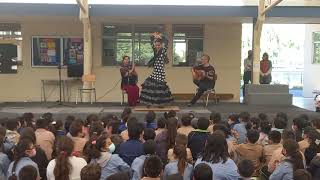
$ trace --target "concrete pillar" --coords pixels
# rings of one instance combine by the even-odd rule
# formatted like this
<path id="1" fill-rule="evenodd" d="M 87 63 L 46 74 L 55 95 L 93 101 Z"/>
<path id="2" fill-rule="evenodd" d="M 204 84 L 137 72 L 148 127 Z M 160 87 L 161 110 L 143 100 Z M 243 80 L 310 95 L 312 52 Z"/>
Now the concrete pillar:
<path id="1" fill-rule="evenodd" d="M 262 14 L 262 13 L 265 9 L 265 0 L 259 0 L 258 15 L 258 17 L 256 23 L 254 24 L 254 28 L 253 53 L 253 60 L 252 83 L 255 84 L 259 84 L 260 74 L 260 43 L 262 30 L 264 21 L 265 21 L 265 14 Z"/>
<path id="2" fill-rule="evenodd" d="M 83 25 L 83 29 L 84 49 L 84 54 L 83 71 L 84 69 L 83 74 L 86 75 L 92 74 L 92 37 L 90 20 L 89 13 L 89 9 L 88 0 L 83 0 L 81 1 L 82 7 L 82 9 L 80 4 L 80 20 L 82 21 Z M 91 83 L 83 82 L 83 88 L 86 89 L 91 88 Z M 83 101 L 85 102 L 89 102 L 89 94 L 87 93 L 85 93 L 83 97 Z"/>

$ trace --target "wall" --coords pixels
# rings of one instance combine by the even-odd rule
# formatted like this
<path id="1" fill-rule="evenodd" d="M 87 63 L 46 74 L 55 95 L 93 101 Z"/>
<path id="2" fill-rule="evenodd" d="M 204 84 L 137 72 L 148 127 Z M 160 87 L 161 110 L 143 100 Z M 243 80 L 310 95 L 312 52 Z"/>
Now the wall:
<path id="1" fill-rule="evenodd" d="M 307 26 L 306 24 L 305 43 L 305 60 L 304 69 L 303 96 L 306 97 L 315 97 L 313 96 L 312 91 L 316 89 L 320 90 L 320 79 L 319 81 L 320 73 L 320 64 L 312 64 L 313 58 L 313 51 L 312 36 L 312 32 L 319 31 L 320 31 L 320 24 L 308 24 Z"/>
<path id="2" fill-rule="evenodd" d="M 43 21 L 39 22 L 27 21 L 22 23 L 22 33 L 23 37 L 22 52 L 23 66 L 18 66 L 18 74 L 12 75 L 0 75 L 0 83 L 2 83 L 2 88 L 0 88 L 0 101 L 40 101 L 41 95 L 41 79 L 58 78 L 58 70 L 55 68 L 31 68 L 31 36 L 51 35 L 68 36 L 82 36 L 82 26 L 80 22 L 75 20 L 59 22 L 57 21 L 47 22 Z M 230 24 L 214 23 L 209 23 L 205 25 L 204 52 L 208 54 L 212 57 L 212 61 L 218 74 L 218 79 L 216 87 L 218 93 L 231 93 L 235 95 L 233 101 L 239 102 L 240 72 L 241 46 L 241 23 Z M 116 83 L 120 80 L 119 67 L 107 67 L 101 66 L 102 43 L 101 36 L 102 33 L 101 22 L 97 21 L 93 21 L 92 29 L 93 39 L 93 71 L 97 76 L 96 89 L 97 87 L 97 96 L 101 102 L 119 102 L 121 98 L 120 85 Z M 196 87 L 192 84 L 192 79 L 189 67 L 175 67 L 167 66 L 166 69 L 168 85 L 173 93 L 194 93 Z M 47 86 L 48 100 L 53 101 L 58 100 L 58 90 L 57 86 Z M 144 67 L 136 67 L 139 74 L 139 84 L 141 84 L 150 73 L 152 69 Z M 80 82 L 76 82 L 71 85 L 71 100 L 75 102 L 76 89 L 81 86 Z M 63 69 L 62 77 L 66 77 L 66 69 Z M 143 23 L 142 19 L 136 24 Z"/>

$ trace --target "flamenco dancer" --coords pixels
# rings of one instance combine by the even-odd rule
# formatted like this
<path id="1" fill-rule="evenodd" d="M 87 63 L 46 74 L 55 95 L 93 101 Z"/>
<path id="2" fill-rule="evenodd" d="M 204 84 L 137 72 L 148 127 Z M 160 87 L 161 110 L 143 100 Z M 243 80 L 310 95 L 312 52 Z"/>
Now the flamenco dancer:
<path id="1" fill-rule="evenodd" d="M 141 86 L 142 86 L 140 98 L 140 103 L 146 104 L 148 107 L 153 106 L 157 106 L 162 107 L 167 104 L 173 101 L 173 98 L 170 90 L 165 80 L 165 73 L 164 66 L 168 61 L 167 54 L 168 40 L 162 35 L 158 32 L 156 32 L 151 35 L 151 43 L 154 53 L 154 57 L 148 62 L 149 66 L 153 66 L 153 71 L 151 75 L 147 78 Z"/>

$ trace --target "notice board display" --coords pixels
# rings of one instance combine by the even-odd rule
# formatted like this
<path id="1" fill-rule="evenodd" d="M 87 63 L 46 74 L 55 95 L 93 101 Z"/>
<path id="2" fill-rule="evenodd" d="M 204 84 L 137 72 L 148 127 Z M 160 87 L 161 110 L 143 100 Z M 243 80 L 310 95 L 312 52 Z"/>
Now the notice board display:
<path id="1" fill-rule="evenodd" d="M 57 66 L 61 64 L 61 42 L 62 42 L 61 38 L 55 37 L 33 37 L 32 40 L 32 66 Z"/>
<path id="2" fill-rule="evenodd" d="M 63 38 L 63 45 L 64 63 L 62 64 L 66 65 L 79 64 L 83 64 L 83 58 L 84 60 L 83 51 L 84 47 L 83 38 Z"/>

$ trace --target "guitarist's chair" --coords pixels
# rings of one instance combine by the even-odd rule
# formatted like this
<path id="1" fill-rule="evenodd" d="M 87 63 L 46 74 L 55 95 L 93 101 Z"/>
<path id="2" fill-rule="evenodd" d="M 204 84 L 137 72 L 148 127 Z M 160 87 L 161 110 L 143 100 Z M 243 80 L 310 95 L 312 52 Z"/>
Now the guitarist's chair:
<path id="1" fill-rule="evenodd" d="M 219 98 L 216 93 L 215 88 L 211 89 L 208 89 L 208 90 L 204 92 L 203 97 L 204 95 L 203 102 L 205 103 L 205 107 L 207 107 L 210 96 L 211 95 L 213 95 L 213 99 L 216 105 L 217 103 L 218 105 L 219 99 Z M 215 73 L 215 77 L 214 78 L 216 82 L 217 80 L 217 76 Z"/>

